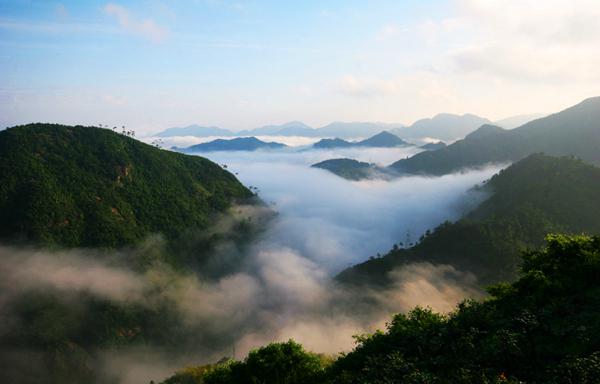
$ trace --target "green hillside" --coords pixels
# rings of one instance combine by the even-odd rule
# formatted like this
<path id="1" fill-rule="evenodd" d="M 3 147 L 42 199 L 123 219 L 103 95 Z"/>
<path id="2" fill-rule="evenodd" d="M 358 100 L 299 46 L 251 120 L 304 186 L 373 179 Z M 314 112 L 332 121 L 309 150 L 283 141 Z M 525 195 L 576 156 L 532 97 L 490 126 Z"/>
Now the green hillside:
<path id="1" fill-rule="evenodd" d="M 492 384 L 597 384 L 600 373 L 600 285 L 597 277 L 600 273 L 600 237 L 551 235 L 547 239 L 547 246 L 537 251 L 525 253 L 519 280 L 511 284 L 500 284 L 489 289 L 490 297 L 481 302 L 465 301 L 449 314 L 440 314 L 418 307 L 406 314 L 397 314 L 386 326 L 385 330 L 357 337 L 357 345 L 354 350 L 333 360 L 305 351 L 295 342 L 274 343 L 251 352 L 244 361 L 227 361 L 221 364 L 186 368 L 162 384 L 240 384 L 247 383 L 290 384 L 317 383 L 328 384 L 397 383 L 420 384 Z"/>
<path id="2" fill-rule="evenodd" d="M 345 158 L 338 159 L 332 159 L 323 161 L 312 165 L 311 167 L 323 169 L 349 180 L 359 180 L 376 176 L 374 175 L 382 176 L 385 170 L 373 164 Z"/>
<path id="3" fill-rule="evenodd" d="M 550 155 L 559 156 L 573 155 L 593 164 L 600 165 L 600 105 L 600 97 L 586 99 L 577 105 L 555 114 L 532 121 L 514 130 L 506 130 L 490 125 L 483 126 L 463 139 L 439 150 L 422 152 L 410 158 L 399 160 L 389 167 L 400 174 L 418 174 L 441 175 L 457 171 L 469 167 L 479 167 L 492 162 L 510 162 L 517 161 L 533 153 L 543 152 Z"/>
<path id="4" fill-rule="evenodd" d="M 161 150 L 110 130 L 90 127 L 49 124 L 32 124 L 6 129 L 0 133 L 0 238 L 6 242 L 31 242 L 45 245 L 114 247 L 134 243 L 151 233 L 161 232 L 170 237 L 189 229 L 204 228 L 210 223 L 210 216 L 227 208 L 234 200 L 247 198 L 253 195 L 233 175 L 207 159 Z"/>
<path id="5" fill-rule="evenodd" d="M 540 245 L 548 232 L 555 232 L 600 234 L 600 169 L 571 158 L 556 158 L 537 154 L 532 155 L 497 174 L 481 189 L 485 192 L 492 193 L 490 197 L 464 218 L 455 223 L 446 222 L 427 235 L 416 245 L 407 249 L 397 247 L 381 258 L 375 258 L 345 270 L 337 276 L 340 281 L 355 284 L 386 284 L 388 272 L 406 263 L 422 261 L 447 264 L 475 273 L 483 284 L 513 279 L 520 263 L 519 250 Z"/>

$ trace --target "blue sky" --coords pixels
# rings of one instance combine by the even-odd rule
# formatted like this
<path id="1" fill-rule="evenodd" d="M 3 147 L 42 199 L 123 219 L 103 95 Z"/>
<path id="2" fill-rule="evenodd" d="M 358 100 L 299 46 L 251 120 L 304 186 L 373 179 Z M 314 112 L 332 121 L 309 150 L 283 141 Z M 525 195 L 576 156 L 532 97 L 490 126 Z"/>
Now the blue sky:
<path id="1" fill-rule="evenodd" d="M 239 129 L 299 119 L 317 127 L 334 120 L 408 122 L 440 112 L 473 113 L 494 119 L 516 114 L 552 111 L 600 93 L 598 70 L 600 33 L 597 23 L 600 7 L 595 1 L 550 1 L 543 5 L 533 0 L 511 1 L 476 0 L 452 1 L 243 1 L 209 0 L 187 1 L 23 1 L 3 0 L 0 4 L 0 126 L 39 121 L 91 124 L 125 124 L 146 133 L 172 126 L 196 123 Z"/>

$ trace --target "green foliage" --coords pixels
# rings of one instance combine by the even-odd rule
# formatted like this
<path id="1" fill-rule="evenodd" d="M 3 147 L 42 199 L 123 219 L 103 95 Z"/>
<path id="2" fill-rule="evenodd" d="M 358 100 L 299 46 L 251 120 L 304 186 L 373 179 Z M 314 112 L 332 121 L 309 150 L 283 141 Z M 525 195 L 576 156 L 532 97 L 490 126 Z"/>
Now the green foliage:
<path id="1" fill-rule="evenodd" d="M 547 238 L 547 245 L 543 250 L 526 253 L 520 279 L 511 285 L 505 284 L 490 289 L 491 297 L 483 302 L 463 302 L 451 315 L 442 316 L 425 309 L 418 308 L 406 315 L 396 315 L 385 332 L 362 338 L 355 350 L 337 360 L 328 372 L 329 382 L 334 383 L 501 383 L 515 382 L 538 383 L 597 383 L 600 367 L 600 286 L 597 279 L 600 272 L 600 237 L 552 235 Z"/>
<path id="2" fill-rule="evenodd" d="M 258 383 L 387 384 L 398 383 L 421 384 L 480 384 L 550 383 L 554 384 L 597 383 L 600 372 L 600 283 L 600 237 L 549 235 L 545 248 L 525 253 L 519 280 L 511 284 L 504 283 L 490 288 L 490 297 L 482 302 L 466 301 L 458 305 L 455 311 L 444 316 L 428 309 L 417 307 L 408 313 L 395 315 L 385 331 L 356 337 L 357 345 L 353 351 L 342 355 L 331 364 L 323 364 L 316 355 L 303 351 L 301 346 L 291 341 L 281 344 L 272 344 L 254 351 L 242 362 L 230 361 L 223 365 L 200 368 L 201 375 L 187 374 L 185 381 L 181 373 L 167 380 L 164 384 L 195 383 Z"/>
<path id="3" fill-rule="evenodd" d="M 235 361 L 231 360 L 216 366 L 210 365 L 186 369 L 163 382 L 163 384 L 242 384 L 246 383 L 251 384 L 257 383 L 266 384 L 294 384 L 317 383 L 322 381 L 328 361 L 317 354 L 305 351 L 301 345 L 290 340 L 284 343 L 273 343 L 259 349 L 251 351 L 244 361 Z"/>
<path id="4" fill-rule="evenodd" d="M 484 283 L 512 280 L 516 275 L 521 262 L 520 251 L 541 245 L 546 234 L 551 232 L 578 233 L 600 233 L 600 204 L 597 196 L 600 196 L 600 169 L 572 158 L 557 158 L 536 154 L 528 157 L 502 171 L 486 183 L 481 192 L 491 194 L 488 198 L 464 218 L 455 223 L 446 222 L 424 237 L 420 243 L 409 249 L 393 249 L 383 257 L 367 261 L 344 271 L 337 277 L 342 282 L 356 284 L 387 284 L 387 272 L 406 263 L 423 261 L 452 265 L 461 270 L 471 271 Z"/>
<path id="5" fill-rule="evenodd" d="M 236 199 L 249 198 L 252 194 L 233 175 L 206 159 L 161 150 L 106 129 L 50 124 L 32 124 L 6 129 L 0 133 L 0 239 L 12 242 L 19 241 L 61 246 L 117 247 L 137 242 L 151 233 L 162 233 L 169 237 L 175 237 L 189 228 L 206 228 L 212 215 L 225 209 Z"/>
<path id="6" fill-rule="evenodd" d="M 379 173 L 383 175 L 386 171 L 385 169 L 372 164 L 351 159 L 343 158 L 338 159 L 332 159 L 323 161 L 312 165 L 312 167 L 324 169 L 348 180 L 359 180 L 372 177 Z"/>

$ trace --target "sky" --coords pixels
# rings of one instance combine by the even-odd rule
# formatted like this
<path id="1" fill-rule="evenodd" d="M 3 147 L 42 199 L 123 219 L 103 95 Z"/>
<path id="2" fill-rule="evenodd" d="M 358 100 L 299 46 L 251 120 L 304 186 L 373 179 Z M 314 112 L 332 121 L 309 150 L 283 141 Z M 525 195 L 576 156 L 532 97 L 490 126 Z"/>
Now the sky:
<path id="1" fill-rule="evenodd" d="M 521 0 L 517 1 L 473 0 L 272 1 L 184 0 L 97 1 L 3 0 L 0 4 L 0 128 L 36 121 L 93 125 L 125 125 L 143 134 L 191 124 L 214 125 L 236 130 L 299 120 L 316 127 L 335 121 L 377 121 L 406 124 L 441 112 L 472 113 L 494 120 L 520 114 L 554 112 L 600 93 L 600 2 L 593 0 Z"/>

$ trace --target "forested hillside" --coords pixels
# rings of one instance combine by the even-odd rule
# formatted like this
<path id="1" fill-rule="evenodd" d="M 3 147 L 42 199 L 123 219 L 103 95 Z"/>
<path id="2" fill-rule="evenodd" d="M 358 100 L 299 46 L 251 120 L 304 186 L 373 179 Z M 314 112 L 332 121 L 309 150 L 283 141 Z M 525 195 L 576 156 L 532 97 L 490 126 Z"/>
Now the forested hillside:
<path id="1" fill-rule="evenodd" d="M 588 384 L 597 383 L 600 369 L 600 286 L 597 277 L 600 272 L 600 237 L 551 235 L 547 239 L 547 245 L 541 250 L 524 253 L 519 279 L 511 284 L 500 284 L 489 289 L 490 297 L 483 301 L 464 301 L 450 314 L 440 314 L 424 308 L 416 308 L 407 314 L 397 314 L 388 324 L 386 330 L 358 337 L 356 349 L 335 359 L 309 353 L 293 341 L 272 344 L 254 351 L 243 361 L 230 360 L 216 365 L 187 368 L 164 382 L 164 384 L 227 384 L 260 383 L 277 384 L 326 383 L 330 384 L 389 383 L 469 383 Z"/>
<path id="2" fill-rule="evenodd" d="M 583 233 L 600 234 L 600 169 L 573 158 L 557 158 L 536 154 L 522 160 L 497 174 L 481 188 L 481 192 L 489 193 L 490 197 L 464 218 L 455 223 L 446 222 L 428 234 L 417 244 L 406 249 L 409 245 L 403 244 L 382 257 L 372 259 L 343 271 L 337 278 L 341 281 L 353 284 L 363 284 L 386 285 L 388 272 L 407 263 L 422 261 L 452 265 L 460 269 L 475 273 L 483 283 L 514 279 L 520 261 L 519 250 L 540 245 L 548 232 Z"/>
<path id="3" fill-rule="evenodd" d="M 235 200 L 251 197 L 252 193 L 239 182 L 233 175 L 207 159 L 162 150 L 110 130 L 90 127 L 49 124 L 31 124 L 7 129 L 0 133 L 0 237 L 6 242 L 23 242 L 47 245 L 73 246 L 115 247 L 134 243 L 152 233 L 162 233 L 170 237 L 194 228 L 207 228 L 211 215 L 225 210 Z"/>

